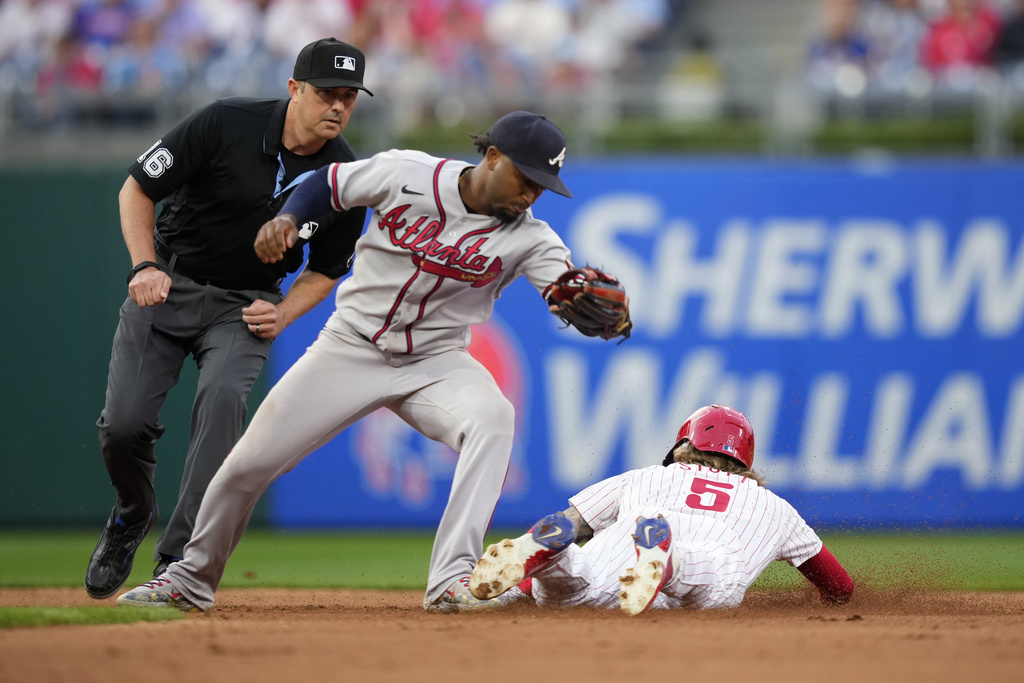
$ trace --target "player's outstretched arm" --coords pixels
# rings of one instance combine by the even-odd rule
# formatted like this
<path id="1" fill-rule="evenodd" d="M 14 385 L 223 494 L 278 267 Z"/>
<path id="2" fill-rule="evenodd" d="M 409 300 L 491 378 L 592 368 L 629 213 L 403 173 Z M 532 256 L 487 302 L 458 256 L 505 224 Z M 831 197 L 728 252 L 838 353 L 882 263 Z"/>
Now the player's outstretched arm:
<path id="1" fill-rule="evenodd" d="M 853 581 L 845 569 L 823 544 L 821 551 L 815 556 L 798 567 L 799 571 L 818 588 L 821 601 L 826 604 L 835 605 L 846 604 L 852 596 L 854 588 Z"/>

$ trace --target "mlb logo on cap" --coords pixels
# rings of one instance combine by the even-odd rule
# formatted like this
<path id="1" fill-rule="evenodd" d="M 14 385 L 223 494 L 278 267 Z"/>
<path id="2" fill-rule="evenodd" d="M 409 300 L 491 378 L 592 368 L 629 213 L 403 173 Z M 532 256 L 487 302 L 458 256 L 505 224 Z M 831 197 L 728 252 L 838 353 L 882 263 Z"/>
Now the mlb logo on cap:
<path id="1" fill-rule="evenodd" d="M 318 88 L 335 88 L 344 87 L 362 90 L 373 96 L 371 92 L 362 84 L 365 67 L 365 58 L 360 49 L 331 37 L 315 41 L 305 46 L 300 52 L 296 60 L 293 72 L 293 78 L 298 81 L 305 81 Z"/>

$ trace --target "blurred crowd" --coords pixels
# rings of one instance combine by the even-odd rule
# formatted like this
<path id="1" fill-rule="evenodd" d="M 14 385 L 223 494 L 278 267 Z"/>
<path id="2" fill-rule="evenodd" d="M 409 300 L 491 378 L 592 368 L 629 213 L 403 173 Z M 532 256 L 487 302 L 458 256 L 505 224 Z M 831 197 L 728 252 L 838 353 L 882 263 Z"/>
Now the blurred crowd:
<path id="1" fill-rule="evenodd" d="M 717 25 L 703 31 L 687 24 L 691 6 L 716 0 L 693 0 L 0 0 L 0 120 L 38 129 L 80 125 L 84 120 L 124 126 L 163 111 L 170 121 L 217 96 L 282 96 L 299 48 L 318 37 L 334 36 L 362 48 L 368 56 L 367 79 L 394 130 L 406 130 L 428 119 L 450 125 L 468 117 L 507 107 L 555 109 L 560 101 L 573 103 L 565 109 L 593 118 L 608 114 L 614 104 L 644 102 L 664 119 L 715 118 L 722 110 L 725 77 L 713 40 Z M 937 101 L 945 94 L 968 98 L 1006 84 L 1024 96 L 1024 0 L 806 0 L 804 91 L 830 100 Z M 625 94 L 629 88 L 649 87 L 642 98 Z"/>
<path id="2" fill-rule="evenodd" d="M 115 102 L 114 115 L 131 116 L 131 101 L 196 94 L 206 98 L 231 94 L 282 96 L 299 48 L 318 37 L 333 36 L 362 48 L 369 56 L 366 80 L 376 94 L 396 97 L 415 113 L 418 100 L 435 102 L 438 93 L 470 93 L 481 99 L 522 92 L 569 92 L 588 89 L 608 78 L 623 79 L 648 70 L 680 23 L 687 0 L 0 0 L 0 97 L 14 103 L 13 117 L 36 127 L 66 123 Z M 454 102 L 452 116 L 459 117 L 461 104 Z"/>
<path id="3" fill-rule="evenodd" d="M 887 97 L 972 96 L 1005 85 L 1024 93 L 1024 0 L 821 0 L 820 10 L 810 33 L 806 81 L 811 90 L 820 94 L 851 98 L 865 96 Z"/>

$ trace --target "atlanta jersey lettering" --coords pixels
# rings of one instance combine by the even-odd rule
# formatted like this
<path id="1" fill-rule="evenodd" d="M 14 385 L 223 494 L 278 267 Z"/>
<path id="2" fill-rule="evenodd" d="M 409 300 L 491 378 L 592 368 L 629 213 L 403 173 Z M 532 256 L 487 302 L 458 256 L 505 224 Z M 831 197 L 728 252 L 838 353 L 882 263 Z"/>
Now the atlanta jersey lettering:
<path id="1" fill-rule="evenodd" d="M 367 206 L 374 211 L 368 227 L 356 244 L 353 274 L 337 289 L 337 310 L 327 326 L 337 330 L 346 324 L 384 351 L 393 353 L 430 354 L 469 345 L 469 326 L 487 321 L 502 290 L 522 274 L 541 293 L 566 270 L 570 252 L 548 224 L 533 217 L 531 210 L 512 223 L 505 225 L 493 217 L 470 212 L 461 200 L 458 185 L 459 174 L 469 166 L 468 162 L 437 158 L 418 151 L 392 150 L 362 161 L 331 165 L 328 176 L 333 208 L 339 211 L 356 206 Z"/>

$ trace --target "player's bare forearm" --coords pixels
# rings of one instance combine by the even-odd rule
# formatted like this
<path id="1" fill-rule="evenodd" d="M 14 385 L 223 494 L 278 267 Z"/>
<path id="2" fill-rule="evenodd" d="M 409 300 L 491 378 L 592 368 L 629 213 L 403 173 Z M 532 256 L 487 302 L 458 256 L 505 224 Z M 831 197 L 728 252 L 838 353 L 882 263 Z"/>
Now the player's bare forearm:
<path id="1" fill-rule="evenodd" d="M 324 300 L 334 289 L 340 278 L 331 278 L 317 272 L 306 269 L 296 277 L 284 300 L 277 307 L 283 310 L 287 325 L 310 310 Z"/>
<path id="2" fill-rule="evenodd" d="M 576 534 L 575 542 L 581 543 L 591 539 L 594 535 L 594 531 L 584 519 L 574 506 L 571 506 L 564 511 L 565 516 L 571 520 L 575 526 Z"/>
<path id="3" fill-rule="evenodd" d="M 156 261 L 154 242 L 155 212 L 155 202 L 148 197 L 134 178 L 129 176 L 119 194 L 119 207 L 122 233 L 132 261 L 132 265 Z M 129 295 L 140 307 L 156 305 L 166 300 L 171 284 L 171 277 L 154 266 L 138 271 L 128 283 Z"/>
<path id="4" fill-rule="evenodd" d="M 283 259 L 286 252 L 297 242 L 299 235 L 296 225 L 296 217 L 291 214 L 280 214 L 263 225 L 258 232 L 254 245 L 255 252 L 263 263 L 275 263 Z"/>
<path id="5" fill-rule="evenodd" d="M 156 255 L 154 246 L 155 202 L 148 197 L 135 179 L 129 175 L 119 194 L 119 208 L 121 223 L 121 228 L 125 243 L 132 258 L 133 265 L 145 261 L 156 261 Z"/>
<path id="6" fill-rule="evenodd" d="M 283 301 L 276 305 L 262 300 L 256 300 L 249 306 L 242 309 L 242 318 L 254 335 L 266 339 L 274 339 L 290 324 L 324 300 L 332 291 L 339 280 L 309 270 L 305 270 L 296 277 Z"/>

